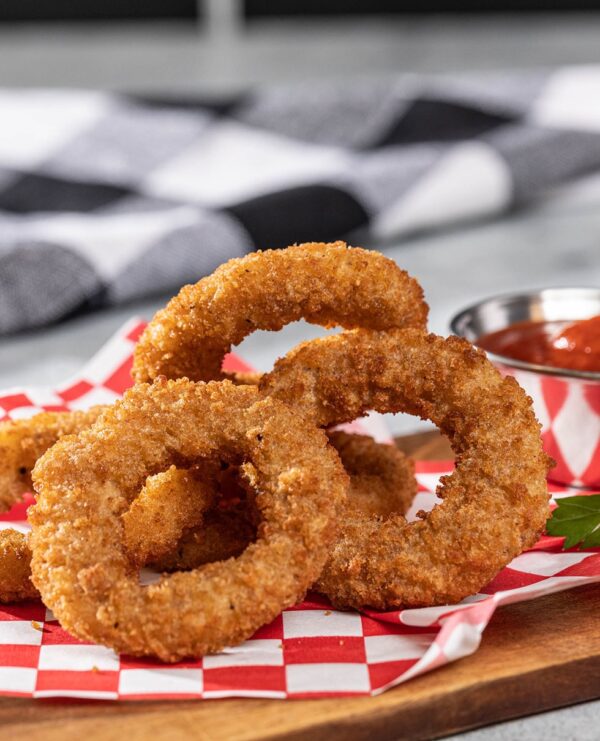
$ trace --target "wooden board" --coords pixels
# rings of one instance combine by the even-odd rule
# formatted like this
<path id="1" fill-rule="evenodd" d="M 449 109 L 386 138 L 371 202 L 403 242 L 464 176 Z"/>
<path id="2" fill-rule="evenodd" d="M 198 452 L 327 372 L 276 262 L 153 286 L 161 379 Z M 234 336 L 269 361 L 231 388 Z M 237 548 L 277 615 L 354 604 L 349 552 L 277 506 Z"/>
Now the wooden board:
<path id="1" fill-rule="evenodd" d="M 485 633 L 478 653 L 373 698 L 289 701 L 236 699 L 207 701 L 118 703 L 0 699 L 0 726 L 2 738 L 52 741 L 112 739 L 135 741 L 190 737 L 218 741 L 252 741 L 271 739 L 325 741 L 375 739 L 431 739 L 459 731 L 600 697 L 600 587 L 593 585 L 498 609 Z M 436 432 L 399 439 L 399 446 L 416 457 L 434 460 L 451 458 L 447 444 Z"/>

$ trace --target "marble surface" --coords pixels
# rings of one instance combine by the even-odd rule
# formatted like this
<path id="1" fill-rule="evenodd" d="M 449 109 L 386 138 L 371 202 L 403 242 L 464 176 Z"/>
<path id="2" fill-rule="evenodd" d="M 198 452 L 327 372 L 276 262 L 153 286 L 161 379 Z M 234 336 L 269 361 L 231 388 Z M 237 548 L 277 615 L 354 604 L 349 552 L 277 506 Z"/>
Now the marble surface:
<path id="1" fill-rule="evenodd" d="M 229 90 L 264 81 L 273 82 L 329 76 L 337 77 L 404 72 L 434 72 L 600 62 L 600 15 L 582 15 L 498 17 L 494 16 L 339 22 L 260 23 L 244 33 L 227 23 L 208 33 L 184 26 L 44 26 L 0 27 L 0 86 L 79 86 L 147 90 Z M 461 308 L 484 297 L 517 289 L 562 285 L 600 285 L 600 204 L 594 196 L 546 203 L 501 219 L 379 245 L 358 234 L 352 242 L 379 248 L 422 281 L 431 309 L 431 329 L 446 334 L 450 317 Z M 37 331 L 0 339 L 0 387 L 56 384 L 73 373 L 132 315 L 151 316 L 167 297 L 157 298 L 80 317 Z M 599 737 L 600 701 L 480 729 L 457 737 L 467 741 L 534 740 L 590 741 Z M 258 333 L 245 341 L 239 351 L 260 370 L 267 370 L 276 358 L 299 341 L 319 334 L 319 330 L 299 323 L 277 334 Z M 411 418 L 393 418 L 390 423 L 396 433 L 413 431 L 418 424 Z"/>

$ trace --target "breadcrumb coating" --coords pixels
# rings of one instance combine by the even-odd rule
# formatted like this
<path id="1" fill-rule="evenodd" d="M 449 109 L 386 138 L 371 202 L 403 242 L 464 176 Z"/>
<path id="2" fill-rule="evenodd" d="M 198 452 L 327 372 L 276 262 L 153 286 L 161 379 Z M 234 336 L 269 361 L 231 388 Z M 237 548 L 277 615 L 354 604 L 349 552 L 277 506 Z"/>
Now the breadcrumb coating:
<path id="1" fill-rule="evenodd" d="M 132 375 L 136 381 L 150 381 L 160 375 L 170 378 L 187 377 L 198 382 L 223 378 L 221 367 L 225 354 L 255 330 L 278 330 L 288 323 L 301 319 L 326 327 L 363 328 L 379 330 L 403 327 L 425 327 L 428 313 L 421 286 L 390 259 L 378 252 L 347 246 L 344 242 L 300 244 L 283 250 L 260 251 L 228 261 L 194 285 L 186 285 L 162 310 L 158 311 L 143 333 L 135 350 Z"/>
<path id="2" fill-rule="evenodd" d="M 200 656 L 241 642 L 301 598 L 320 573 L 335 535 L 335 511 L 346 495 L 349 480 L 324 433 L 274 399 L 260 399 L 255 387 L 226 382 L 205 384 L 159 379 L 152 385 L 141 384 L 127 391 L 122 401 L 107 409 L 93 426 L 76 436 L 64 437 L 37 462 L 32 478 L 39 498 L 30 511 L 33 583 L 65 629 L 83 640 L 94 641 L 132 655 L 151 655 L 171 663 L 187 656 Z M 217 455 L 241 466 L 257 494 L 257 502 L 262 518 L 257 539 L 238 558 L 209 564 L 193 571 L 163 576 L 155 585 L 141 586 L 125 551 L 121 518 L 148 477 L 173 465 L 190 468 L 197 460 Z"/>
<path id="3" fill-rule="evenodd" d="M 383 520 L 356 512 L 348 513 L 317 586 L 338 606 L 385 609 L 453 603 L 477 592 L 516 556 L 536 542 L 544 527 L 549 512 L 546 476 L 551 461 L 542 449 L 540 430 L 529 398 L 513 378 L 503 378 L 483 353 L 457 337 L 443 338 L 414 329 L 385 332 L 356 331 L 311 341 L 295 348 L 260 380 L 261 393 L 291 404 L 320 427 L 352 420 L 372 409 L 382 412 L 407 412 L 432 421 L 448 436 L 456 455 L 456 470 L 443 479 L 437 493 L 444 501 L 416 522 L 409 523 L 400 515 Z"/>
<path id="4" fill-rule="evenodd" d="M 368 436 L 349 434 L 342 431 L 328 432 L 329 440 L 340 456 L 341 461 L 350 478 L 348 496 L 337 516 L 337 523 L 343 523 L 344 519 L 355 510 L 366 515 L 384 518 L 396 513 L 406 513 L 417 493 L 417 483 L 414 474 L 414 463 L 395 447 L 378 443 Z M 203 564 L 239 555 L 256 537 L 260 516 L 256 509 L 251 491 L 247 491 L 238 482 L 239 500 L 234 506 L 223 509 L 217 506 L 207 512 L 200 526 L 183 537 L 175 548 L 171 549 L 168 555 L 153 562 L 152 566 L 160 571 L 188 570 Z"/>
<path id="5" fill-rule="evenodd" d="M 29 419 L 13 420 L 0 423 L 0 512 L 8 511 L 13 505 L 22 499 L 23 494 L 32 490 L 31 472 L 38 458 L 62 436 L 75 433 L 82 429 L 91 425 L 101 414 L 103 407 L 97 406 L 85 411 L 53 412 L 43 412 Z"/>

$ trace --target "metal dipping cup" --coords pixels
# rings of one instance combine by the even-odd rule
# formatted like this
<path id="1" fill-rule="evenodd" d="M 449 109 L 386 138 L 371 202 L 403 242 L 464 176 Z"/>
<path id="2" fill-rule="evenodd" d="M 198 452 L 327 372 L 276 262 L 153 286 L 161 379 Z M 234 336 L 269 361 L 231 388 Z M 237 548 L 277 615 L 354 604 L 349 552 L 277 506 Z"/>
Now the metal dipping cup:
<path id="1" fill-rule="evenodd" d="M 567 486 L 600 489 L 600 372 L 586 372 L 548 367 L 515 360 L 486 351 L 489 358 L 504 374 L 513 376 L 532 398 L 535 412 L 542 426 L 542 437 L 545 451 L 556 460 L 556 467 L 550 471 L 549 480 Z M 479 337 L 505 328 L 519 321 L 575 321 L 589 318 L 600 314 L 600 288 L 574 288 L 564 287 L 493 297 L 466 308 L 453 317 L 450 324 L 451 331 L 476 345 Z"/>

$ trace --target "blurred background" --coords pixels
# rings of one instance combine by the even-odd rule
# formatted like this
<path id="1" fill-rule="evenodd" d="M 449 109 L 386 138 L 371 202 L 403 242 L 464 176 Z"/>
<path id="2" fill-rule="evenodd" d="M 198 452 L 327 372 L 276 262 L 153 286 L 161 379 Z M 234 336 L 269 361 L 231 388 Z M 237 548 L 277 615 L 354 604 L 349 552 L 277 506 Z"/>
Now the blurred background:
<path id="1" fill-rule="evenodd" d="M 471 302 L 497 293 L 551 285 L 598 285 L 600 281 L 600 73 L 600 0 L 546 2 L 529 0 L 391 2 L 386 0 L 211 0 L 81 1 L 4 0 L 0 12 L 0 188 L 8 177 L 10 194 L 0 194 L 0 308 L 5 318 L 0 339 L 0 387 L 58 383 L 77 370 L 125 320 L 136 313 L 148 318 L 185 281 L 194 280 L 233 255 L 261 246 L 280 247 L 288 240 L 341 238 L 384 251 L 423 283 L 431 309 L 431 329 L 447 334 L 450 316 Z M 110 90 L 133 96 L 162 117 L 166 110 L 211 117 L 211 126 L 219 127 L 227 114 L 249 129 L 311 145 L 317 182 L 345 184 L 364 213 L 322 225 L 322 214 L 300 210 L 297 230 L 269 232 L 263 222 L 279 218 L 271 203 L 249 219 L 222 194 L 224 171 L 242 187 L 244 204 L 286 186 L 286 156 L 275 145 L 264 156 L 278 162 L 281 184 L 260 184 L 261 154 L 239 157 L 229 139 L 212 149 L 211 138 L 183 186 L 138 187 L 128 155 L 134 143 L 117 110 L 113 132 L 75 150 L 67 166 L 53 150 L 31 159 L 35 151 L 77 118 L 83 99 L 63 91 L 77 88 L 80 95 Z M 136 234 L 135 213 L 159 213 L 184 203 L 233 215 L 251 235 L 228 249 L 198 238 L 183 251 L 164 239 L 146 285 L 133 284 L 144 263 L 139 248 L 130 256 L 128 245 Z M 296 342 L 322 332 L 299 323 L 277 334 L 256 333 L 239 348 L 246 359 L 262 371 Z M 56 309 L 56 295 L 45 297 L 50 282 L 59 295 L 86 281 L 44 251 L 46 243 L 70 249 L 95 270 L 90 291 Z M 411 200 L 411 215 L 389 216 L 408 188 L 436 167 L 440 157 L 451 174 Z M 389 137 L 361 141 L 357 133 L 366 111 L 383 109 L 395 105 Z M 90 184 L 129 192 L 117 207 L 81 205 L 81 188 Z M 159 150 L 179 124 L 166 117 L 148 135 L 147 157 Z M 125 233 L 102 232 L 101 216 L 128 211 Z M 327 160 L 331 149 L 344 152 L 343 172 L 322 172 L 320 151 Z M 116 264 L 130 266 L 128 287 L 114 290 Z M 494 164 L 482 163 L 488 154 L 457 149 L 465 143 L 492 147 Z M 544 127 L 544 145 L 531 156 L 530 132 Z M 210 248 L 208 263 L 171 266 Z M 391 421 L 396 433 L 420 428 L 415 419 Z M 236 107 L 245 96 L 267 103 L 240 114 Z M 120 105 L 120 97 L 92 98 L 110 112 Z M 313 116 L 299 132 L 287 124 L 308 111 Z M 193 149 L 206 132 L 202 127 L 185 141 Z M 319 119 L 318 110 L 326 108 L 331 119 Z M 39 304 L 34 312 L 28 308 L 35 293 Z M 133 139 L 145 140 L 143 123 Z M 28 175 L 27 188 L 13 178 Z"/>
<path id="2" fill-rule="evenodd" d="M 598 62 L 600 58 L 600 2 L 596 0 L 540 0 L 436 1 L 336 0 L 197 0 L 123 0 L 57 0 L 51 3 L 32 0 L 5 0 L 0 6 L 0 81 L 6 85 L 91 86 L 112 89 L 150 91 L 240 90 L 251 84 L 382 74 L 392 75 L 402 72 L 451 73 L 460 70 L 487 70 Z"/>

